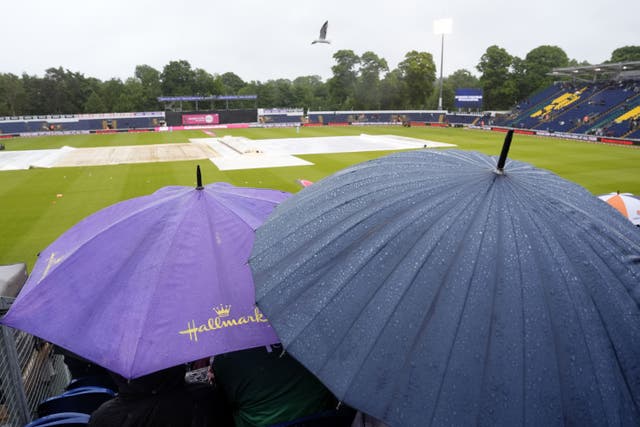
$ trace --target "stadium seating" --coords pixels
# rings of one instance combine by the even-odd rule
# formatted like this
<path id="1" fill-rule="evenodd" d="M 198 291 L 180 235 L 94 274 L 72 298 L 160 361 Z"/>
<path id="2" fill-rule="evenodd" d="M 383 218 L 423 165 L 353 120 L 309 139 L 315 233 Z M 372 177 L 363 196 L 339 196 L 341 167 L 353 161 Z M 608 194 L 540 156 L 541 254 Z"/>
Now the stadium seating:
<path id="1" fill-rule="evenodd" d="M 41 402 L 37 408 L 37 413 L 40 418 L 52 414 L 64 412 L 78 412 L 90 414 L 98 408 L 103 403 L 115 397 L 115 392 L 109 389 L 100 387 L 82 387 L 70 390 L 60 395 L 49 398 Z"/>
<path id="2" fill-rule="evenodd" d="M 637 129 L 637 130 L 630 133 L 626 135 L 627 138 L 636 139 L 640 139 L 640 129 Z"/>
<path id="3" fill-rule="evenodd" d="M 280 114 L 270 114 L 262 116 L 263 117 L 259 120 L 263 123 L 268 124 L 273 123 L 271 124 L 286 123 L 300 123 L 302 116 L 300 115 L 291 115 L 284 113 Z"/>
<path id="4" fill-rule="evenodd" d="M 451 124 L 457 124 L 468 125 L 472 124 L 477 120 L 479 116 L 474 115 L 452 114 L 447 114 L 446 117 L 447 122 Z"/>
<path id="5" fill-rule="evenodd" d="M 136 129 L 145 129 L 157 126 L 157 117 L 126 117 L 110 119 L 104 118 L 91 118 L 72 116 L 61 118 L 53 118 L 48 120 L 31 117 L 17 118 L 6 120 L 0 120 L 0 134 L 14 134 L 39 132 L 52 130 L 55 131 L 89 131 L 105 129 L 110 125 L 112 129 L 119 129 L 123 130 Z M 49 128 L 53 125 L 53 129 Z"/>
<path id="6" fill-rule="evenodd" d="M 525 125 L 529 123 L 537 123 L 537 120 L 530 120 L 524 121 L 529 117 L 536 112 L 548 105 L 555 99 L 567 93 L 575 91 L 573 85 L 563 84 L 559 83 L 550 86 L 536 93 L 517 104 L 514 108 L 512 114 L 496 120 L 495 124 L 502 126 L 519 127 L 526 127 Z"/>
<path id="7" fill-rule="evenodd" d="M 569 108 L 563 112 L 553 117 L 553 119 L 535 126 L 534 129 L 545 128 L 551 131 L 557 131 L 581 133 L 585 133 L 594 126 L 597 118 L 615 108 L 626 100 L 629 96 L 625 87 L 617 84 L 613 84 L 602 88 L 592 84 L 586 91 L 582 93 L 582 98 Z"/>
<path id="8" fill-rule="evenodd" d="M 640 104 L 640 82 L 636 80 L 602 83 L 583 83 L 575 85 L 565 83 L 553 85 L 517 105 L 510 115 L 496 119 L 495 124 L 505 126 L 528 129 L 581 134 L 591 134 L 614 137 L 626 137 L 633 138 L 636 134 L 632 123 L 635 113 L 630 112 Z"/>
<path id="9" fill-rule="evenodd" d="M 60 413 L 57 413 L 41 417 L 25 425 L 24 427 L 50 427 L 57 426 L 78 427 L 87 425 L 91 416 L 89 414 L 73 412 L 64 412 Z"/>
<path id="10" fill-rule="evenodd" d="M 488 120 L 488 116 L 484 116 L 479 114 L 451 113 L 444 114 L 437 112 L 413 111 L 407 111 L 387 112 L 383 111 L 361 112 L 354 111 L 353 113 L 335 112 L 310 113 L 308 117 L 310 123 L 318 124 L 322 123 L 326 124 L 333 123 L 367 123 L 371 124 L 380 123 L 399 123 L 405 121 L 411 122 L 434 123 L 443 123 L 468 125 L 473 124 L 482 119 Z"/>
<path id="11" fill-rule="evenodd" d="M 47 125 L 45 121 L 0 121 L 0 133 L 7 134 L 21 133 L 34 132 L 38 132 L 46 129 Z"/>

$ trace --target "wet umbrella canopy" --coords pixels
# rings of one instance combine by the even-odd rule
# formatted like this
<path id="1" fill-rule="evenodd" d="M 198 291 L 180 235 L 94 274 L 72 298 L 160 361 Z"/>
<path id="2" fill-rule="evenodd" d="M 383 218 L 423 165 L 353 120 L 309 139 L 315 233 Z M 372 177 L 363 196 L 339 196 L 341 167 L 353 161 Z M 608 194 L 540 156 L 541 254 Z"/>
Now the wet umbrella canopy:
<path id="1" fill-rule="evenodd" d="M 278 340 L 267 320 L 256 308 L 253 284 L 247 261 L 257 228 L 279 202 L 287 198 L 290 194 L 272 190 L 235 187 L 224 182 L 197 187 L 165 187 L 150 195 L 123 201 L 89 216 L 66 232 L 41 253 L 32 273 L 2 323 L 32 333 L 126 377 L 131 378 L 219 353 L 274 343 Z"/>
<path id="2" fill-rule="evenodd" d="M 639 425 L 640 417 L 640 232 L 622 216 L 612 217 L 609 208 L 583 188 L 548 172 L 518 161 L 507 161 L 502 172 L 495 159 L 475 152 L 423 150 L 399 153 L 350 167 L 303 190 L 279 206 L 258 232 L 250 261 L 258 303 L 288 351 L 314 373 L 343 401 L 394 426 L 461 425 Z"/>

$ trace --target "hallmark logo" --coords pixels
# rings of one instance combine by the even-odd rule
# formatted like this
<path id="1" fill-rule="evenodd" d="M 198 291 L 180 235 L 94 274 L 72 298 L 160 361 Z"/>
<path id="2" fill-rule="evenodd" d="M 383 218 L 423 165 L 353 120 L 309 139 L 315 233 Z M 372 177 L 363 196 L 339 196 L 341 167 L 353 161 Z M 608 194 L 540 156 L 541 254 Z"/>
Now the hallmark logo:
<path id="1" fill-rule="evenodd" d="M 213 309 L 219 317 L 227 317 L 230 315 L 230 311 L 231 305 L 228 305 L 224 306 L 221 304 L 218 306 L 213 308 Z"/>
<path id="2" fill-rule="evenodd" d="M 237 327 L 253 323 L 267 323 L 268 321 L 259 309 L 255 307 L 252 315 L 241 316 L 237 317 L 230 317 L 231 311 L 231 305 L 222 305 L 222 304 L 213 308 L 216 314 L 216 318 L 210 318 L 204 323 L 197 325 L 194 319 L 187 323 L 187 329 L 179 331 L 179 334 L 189 335 L 189 340 L 197 342 L 199 333 L 214 331 L 232 327 Z"/>

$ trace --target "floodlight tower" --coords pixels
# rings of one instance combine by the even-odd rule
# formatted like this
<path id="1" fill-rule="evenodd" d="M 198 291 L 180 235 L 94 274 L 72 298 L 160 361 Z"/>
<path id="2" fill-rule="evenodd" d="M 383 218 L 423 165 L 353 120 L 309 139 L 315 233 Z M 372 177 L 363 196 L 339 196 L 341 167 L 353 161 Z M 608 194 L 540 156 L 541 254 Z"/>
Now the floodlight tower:
<path id="1" fill-rule="evenodd" d="M 441 43 L 440 78 L 440 84 L 438 104 L 438 111 L 443 109 L 442 101 L 443 91 L 443 64 L 444 42 L 444 34 L 451 34 L 452 30 L 452 19 L 448 18 L 444 18 L 442 19 L 434 20 L 433 25 L 433 31 L 435 35 L 441 35 Z"/>

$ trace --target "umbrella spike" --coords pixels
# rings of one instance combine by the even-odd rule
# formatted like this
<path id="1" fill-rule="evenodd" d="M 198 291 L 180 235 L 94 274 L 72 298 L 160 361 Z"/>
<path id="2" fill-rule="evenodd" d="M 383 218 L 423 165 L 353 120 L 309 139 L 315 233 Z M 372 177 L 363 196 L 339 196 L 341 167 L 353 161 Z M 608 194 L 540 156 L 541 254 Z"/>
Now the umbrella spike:
<path id="1" fill-rule="evenodd" d="M 510 147 L 514 131 L 515 130 L 511 129 L 506 134 L 501 153 L 496 168 L 498 173 L 501 174 L 503 173 L 503 169 L 506 162 L 507 157 Z"/>
<path id="2" fill-rule="evenodd" d="M 197 165 L 196 176 L 197 180 L 197 184 L 196 189 L 199 190 L 203 190 L 204 188 L 202 184 L 202 180 L 200 167 L 201 166 Z"/>

